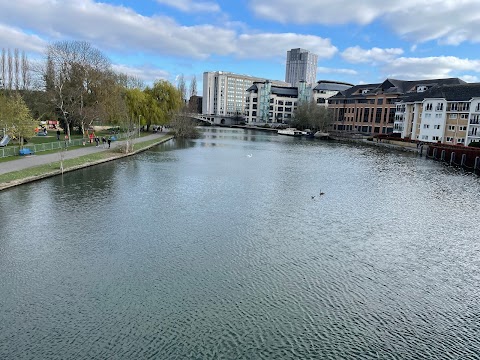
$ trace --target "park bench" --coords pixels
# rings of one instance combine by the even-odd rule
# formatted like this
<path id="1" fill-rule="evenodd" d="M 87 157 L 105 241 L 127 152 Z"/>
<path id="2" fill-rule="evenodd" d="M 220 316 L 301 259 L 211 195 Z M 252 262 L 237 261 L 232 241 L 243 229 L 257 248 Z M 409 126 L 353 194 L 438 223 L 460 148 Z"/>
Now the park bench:
<path id="1" fill-rule="evenodd" d="M 22 156 L 29 155 L 33 155 L 34 153 L 33 151 L 28 148 L 24 148 L 19 150 L 19 155 Z"/>

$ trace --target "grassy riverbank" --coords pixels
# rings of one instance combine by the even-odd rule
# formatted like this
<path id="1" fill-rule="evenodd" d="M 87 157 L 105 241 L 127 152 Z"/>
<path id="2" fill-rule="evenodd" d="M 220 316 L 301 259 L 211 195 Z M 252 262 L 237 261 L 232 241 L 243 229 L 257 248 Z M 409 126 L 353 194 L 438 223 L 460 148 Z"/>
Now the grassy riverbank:
<path id="1" fill-rule="evenodd" d="M 142 142 L 138 142 L 134 144 L 134 150 L 127 154 L 123 153 L 120 148 L 98 152 L 69 159 L 63 160 L 63 172 L 71 171 L 95 165 L 120 158 L 133 155 L 169 140 L 174 137 L 171 135 L 166 135 L 159 138 Z M 31 167 L 24 169 L 3 174 L 0 175 L 0 190 L 4 189 L 25 183 L 57 175 L 62 173 L 62 161 L 56 161 L 47 164 Z"/>

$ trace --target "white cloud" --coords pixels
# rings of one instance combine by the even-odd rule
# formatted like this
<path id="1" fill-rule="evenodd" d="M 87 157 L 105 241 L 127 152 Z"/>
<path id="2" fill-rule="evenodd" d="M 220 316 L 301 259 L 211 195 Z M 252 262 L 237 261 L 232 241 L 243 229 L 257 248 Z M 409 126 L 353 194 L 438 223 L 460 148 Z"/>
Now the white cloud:
<path id="1" fill-rule="evenodd" d="M 366 0 L 359 1 L 343 0 L 338 0 L 333 3 L 328 0 L 319 0 L 299 3 L 298 0 L 250 0 L 249 6 L 255 14 L 259 17 L 284 23 L 291 23 L 306 24 L 310 23 L 329 24 L 343 24 L 351 22 L 362 24 L 368 24 L 390 8 L 399 8 L 400 6 L 388 1 Z"/>
<path id="2" fill-rule="evenodd" d="M 36 35 L 28 34 L 25 33 L 21 30 L 16 28 L 10 27 L 0 24 L 0 44 L 2 44 L 2 48 L 8 48 L 12 49 L 17 48 L 22 51 L 39 54 L 43 53 L 44 49 L 46 45 L 46 42 Z"/>
<path id="3" fill-rule="evenodd" d="M 286 54 L 288 49 L 299 47 L 304 48 L 318 55 L 319 58 L 330 58 L 339 50 L 332 45 L 329 39 L 325 39 L 317 36 L 309 35 L 303 35 L 291 33 L 264 33 L 262 34 L 245 34 L 239 35 L 235 54 L 241 57 L 258 58 L 276 57 L 281 58 L 286 58 Z"/>
<path id="4" fill-rule="evenodd" d="M 480 77 L 479 76 L 467 75 L 464 75 L 460 76 L 460 78 L 465 81 L 471 83 L 479 82 L 480 81 Z"/>
<path id="5" fill-rule="evenodd" d="M 186 12 L 220 12 L 220 7 L 217 3 L 211 2 L 201 2 L 189 0 L 156 0 L 158 3 L 167 5 L 175 8 L 181 11 Z"/>
<path id="6" fill-rule="evenodd" d="M 437 78 L 460 77 L 469 81 L 475 81 L 478 75 L 471 75 L 476 73 L 480 73 L 480 60 L 471 59 L 452 56 L 416 57 L 399 57 L 403 53 L 402 49 L 379 49 L 381 48 L 363 49 L 357 46 L 346 49 L 341 56 L 346 60 L 353 63 L 364 63 L 377 68 L 380 78 L 384 77 L 403 79 L 432 79 Z"/>
<path id="7" fill-rule="evenodd" d="M 334 74 L 356 75 L 359 73 L 355 70 L 351 69 L 335 68 L 319 67 L 317 69 L 317 73 Z"/>
<path id="8" fill-rule="evenodd" d="M 438 57 L 412 58 L 402 57 L 396 59 L 383 65 L 382 70 L 389 77 L 405 79 L 445 78 L 450 77 L 457 77 L 466 72 L 480 73 L 480 60 L 463 59 L 452 56 L 440 56 Z M 468 74 L 464 74 L 463 77 L 470 75 Z"/>
<path id="9" fill-rule="evenodd" d="M 254 59 L 265 58 L 286 57 L 286 49 L 302 46 L 317 53 L 320 57 L 327 58 L 332 56 L 337 50 L 329 40 L 318 36 L 287 33 L 240 33 L 232 29 L 209 25 L 182 26 L 171 18 L 159 15 L 152 17 L 143 16 L 126 7 L 109 5 L 105 3 L 97 3 L 92 0 L 78 0 L 74 2 L 64 2 L 49 0 L 22 0 L 20 4 L 6 0 L 0 0 L 0 23 L 8 24 L 12 27 L 28 24 L 30 31 L 36 33 L 47 41 L 52 41 L 68 39 L 84 40 L 104 51 L 114 51 L 120 54 L 139 52 L 156 55 L 170 55 L 185 58 L 205 59 L 213 55 L 245 57 Z M 36 9 L 34 13 L 31 9 Z"/>
<path id="10" fill-rule="evenodd" d="M 381 63 L 390 61 L 395 58 L 399 55 L 403 54 L 403 50 L 399 48 L 391 48 L 383 49 L 375 47 L 371 49 L 363 49 L 358 46 L 348 48 L 343 51 L 342 56 L 345 60 L 351 63 Z"/>
<path id="11" fill-rule="evenodd" d="M 129 65 L 119 64 L 115 64 L 111 66 L 115 72 L 126 74 L 137 78 L 146 82 L 150 82 L 153 80 L 162 80 L 160 79 L 166 80 L 169 78 L 169 74 L 167 71 L 153 67 L 154 66 L 147 65 L 135 67 Z"/>
<path id="12" fill-rule="evenodd" d="M 309 24 L 341 24 L 352 23 L 365 25 L 377 20 L 383 22 L 385 26 L 390 27 L 398 34 L 417 43 L 436 40 L 443 44 L 456 45 L 465 41 L 480 42 L 480 33 L 477 28 L 480 20 L 480 0 L 405 0 L 401 1 L 369 0 L 356 1 L 348 0 L 338 0 L 333 4 L 328 0 L 319 0 L 302 3 L 300 7 L 297 0 L 250 0 L 250 7 L 257 17 L 284 23 Z"/>

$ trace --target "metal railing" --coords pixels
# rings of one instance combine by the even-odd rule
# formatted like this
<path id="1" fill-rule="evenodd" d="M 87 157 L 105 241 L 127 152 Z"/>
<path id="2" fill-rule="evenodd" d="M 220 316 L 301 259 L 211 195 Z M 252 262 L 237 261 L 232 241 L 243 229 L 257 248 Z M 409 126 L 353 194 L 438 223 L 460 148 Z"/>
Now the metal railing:
<path id="1" fill-rule="evenodd" d="M 15 156 L 19 156 L 20 148 L 27 149 L 34 153 L 56 150 L 77 146 L 89 143 L 89 139 L 85 138 L 83 139 L 72 139 L 69 141 L 58 141 L 39 144 L 27 144 L 22 147 L 18 146 L 14 146 L 0 147 L 0 158 Z M 110 136 L 115 136 L 117 140 L 125 139 L 129 135 L 126 133 L 111 134 Z M 132 135 L 130 133 L 130 138 Z"/>

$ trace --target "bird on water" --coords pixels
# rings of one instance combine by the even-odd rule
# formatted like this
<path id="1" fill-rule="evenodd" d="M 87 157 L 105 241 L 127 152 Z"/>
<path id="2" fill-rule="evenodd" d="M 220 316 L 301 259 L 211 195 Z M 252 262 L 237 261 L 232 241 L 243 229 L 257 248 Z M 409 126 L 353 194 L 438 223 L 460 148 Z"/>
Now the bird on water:
<path id="1" fill-rule="evenodd" d="M 320 194 L 320 196 L 326 194 L 320 190 L 319 196 Z"/>

